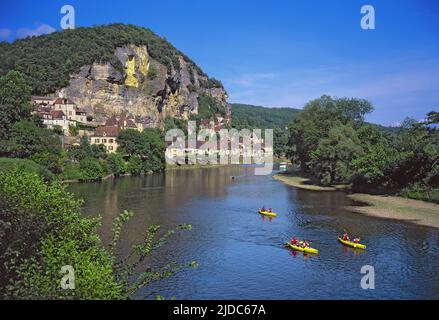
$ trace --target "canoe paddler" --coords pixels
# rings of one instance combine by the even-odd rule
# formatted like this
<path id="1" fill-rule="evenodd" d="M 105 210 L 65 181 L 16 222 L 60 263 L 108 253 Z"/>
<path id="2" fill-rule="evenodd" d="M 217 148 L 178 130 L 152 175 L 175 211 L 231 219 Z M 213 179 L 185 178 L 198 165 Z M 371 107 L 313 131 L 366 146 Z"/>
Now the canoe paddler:
<path id="1" fill-rule="evenodd" d="M 355 238 L 354 236 L 353 242 L 357 244 L 360 243 L 360 237 L 356 236 Z"/>
<path id="2" fill-rule="evenodd" d="M 266 212 L 265 206 L 263 206 L 261 210 L 262 212 Z"/>
<path id="3" fill-rule="evenodd" d="M 293 237 L 291 240 L 291 245 L 293 245 L 297 246 L 299 243 L 299 241 L 295 238 L 297 237 Z"/>
<path id="4" fill-rule="evenodd" d="M 341 238 L 345 241 L 349 241 L 350 240 L 348 234 L 346 232 L 343 234 L 343 238 Z"/>
<path id="5" fill-rule="evenodd" d="M 269 211 L 267 212 L 272 213 L 272 208 L 269 208 Z"/>
<path id="6" fill-rule="evenodd" d="M 303 247 L 304 248 L 310 247 L 309 246 L 309 242 L 305 240 L 304 240 L 302 245 Z"/>

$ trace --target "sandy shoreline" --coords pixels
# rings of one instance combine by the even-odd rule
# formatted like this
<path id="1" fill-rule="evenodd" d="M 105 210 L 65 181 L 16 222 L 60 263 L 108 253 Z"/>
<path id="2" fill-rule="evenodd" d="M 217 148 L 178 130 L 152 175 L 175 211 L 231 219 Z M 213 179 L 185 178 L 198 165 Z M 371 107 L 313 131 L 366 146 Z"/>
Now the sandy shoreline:
<path id="1" fill-rule="evenodd" d="M 416 200 L 408 199 L 396 196 L 374 195 L 357 193 L 355 194 L 349 194 L 348 197 L 355 201 L 363 203 L 365 205 L 345 207 L 346 209 L 355 212 L 377 217 L 407 221 L 413 223 L 424 226 L 439 228 L 439 205 L 432 203 Z M 294 187 L 307 190 L 318 191 L 335 191 L 345 189 L 345 186 L 323 187 L 316 185 L 312 185 L 310 179 L 304 177 L 291 175 L 274 175 L 273 178 Z"/>

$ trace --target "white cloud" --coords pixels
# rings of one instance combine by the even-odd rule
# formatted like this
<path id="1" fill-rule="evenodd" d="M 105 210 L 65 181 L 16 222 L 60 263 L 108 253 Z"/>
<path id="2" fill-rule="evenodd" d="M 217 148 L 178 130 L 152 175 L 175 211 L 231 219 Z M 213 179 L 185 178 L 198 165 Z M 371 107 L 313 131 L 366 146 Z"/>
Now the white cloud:
<path id="1" fill-rule="evenodd" d="M 24 38 L 32 36 L 37 36 L 47 34 L 49 34 L 57 30 L 51 26 L 47 24 L 42 24 L 32 29 L 28 28 L 21 28 L 17 30 L 16 34 L 17 38 Z"/>
<path id="2" fill-rule="evenodd" d="M 230 83 L 231 82 L 236 85 L 244 87 L 253 87 L 256 85 L 263 83 L 268 80 L 272 80 L 276 78 L 277 76 L 276 74 L 272 73 L 256 73 L 252 74 L 246 74 L 239 76 L 240 77 L 230 79 Z"/>
<path id="3" fill-rule="evenodd" d="M 3 28 L 4 29 L 0 29 L 0 40 L 7 40 L 11 34 L 13 32 L 9 29 Z"/>

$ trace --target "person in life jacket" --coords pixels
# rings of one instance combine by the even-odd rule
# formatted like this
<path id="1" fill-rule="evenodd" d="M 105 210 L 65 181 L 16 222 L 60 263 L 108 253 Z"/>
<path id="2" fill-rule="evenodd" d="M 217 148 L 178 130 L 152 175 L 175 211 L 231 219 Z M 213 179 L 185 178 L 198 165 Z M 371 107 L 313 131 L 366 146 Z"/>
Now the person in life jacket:
<path id="1" fill-rule="evenodd" d="M 302 245 L 303 247 L 304 248 L 310 247 L 309 246 L 309 242 L 305 240 L 304 240 Z"/>
<path id="2" fill-rule="evenodd" d="M 296 247 L 299 243 L 299 241 L 295 238 L 297 237 L 293 237 L 291 240 L 291 245 L 296 245 Z"/>
<path id="3" fill-rule="evenodd" d="M 266 212 L 265 206 L 263 206 L 261 210 L 262 212 Z"/>
<path id="4" fill-rule="evenodd" d="M 342 239 L 345 241 L 349 241 L 350 240 L 348 234 L 345 232 Z"/>
<path id="5" fill-rule="evenodd" d="M 360 237 L 356 236 L 355 238 L 354 236 L 353 242 L 358 244 L 360 241 Z"/>

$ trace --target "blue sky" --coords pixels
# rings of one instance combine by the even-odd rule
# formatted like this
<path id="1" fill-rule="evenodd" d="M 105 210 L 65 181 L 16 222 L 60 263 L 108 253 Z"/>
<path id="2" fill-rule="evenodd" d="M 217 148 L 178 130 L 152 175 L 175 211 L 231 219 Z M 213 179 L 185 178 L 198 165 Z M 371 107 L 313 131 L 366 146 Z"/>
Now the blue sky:
<path id="1" fill-rule="evenodd" d="M 238 0 L 206 1 L 202 0 L 168 1 L 145 0 L 141 1 L 59 1 L 55 0 L 23 1 L 1 0 L 0 5 L 0 40 L 11 41 L 16 38 L 60 30 L 60 7 L 68 3 L 76 8 L 76 26 L 89 26 L 117 22 L 129 23 L 147 27 L 164 37 L 189 56 L 206 72 L 222 81 L 230 96 L 229 101 L 276 107 L 284 106 L 301 108 L 306 102 L 323 94 L 367 98 L 374 104 L 375 110 L 367 119 L 373 122 L 389 125 L 401 122 L 407 115 L 421 120 L 430 110 L 439 111 L 439 0 L 320 0 L 274 0 L 270 1 Z M 373 5 L 376 12 L 376 30 L 366 30 L 360 28 L 361 7 L 367 4 Z"/>

